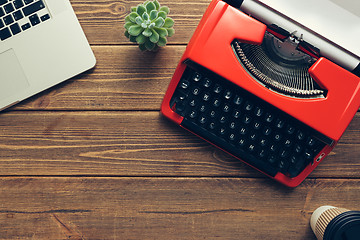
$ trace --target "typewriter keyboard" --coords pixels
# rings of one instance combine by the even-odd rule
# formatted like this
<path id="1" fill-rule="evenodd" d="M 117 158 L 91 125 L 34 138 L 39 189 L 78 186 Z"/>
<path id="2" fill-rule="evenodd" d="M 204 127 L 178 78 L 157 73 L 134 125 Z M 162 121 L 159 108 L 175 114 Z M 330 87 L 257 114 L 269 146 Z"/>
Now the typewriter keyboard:
<path id="1" fill-rule="evenodd" d="M 331 144 L 331 139 L 314 130 L 282 111 L 227 80 L 211 73 L 197 70 L 187 67 L 170 101 L 170 107 L 178 114 L 184 117 L 181 125 L 189 130 L 266 173 L 274 177 L 279 171 L 292 178 L 298 175 L 307 165 L 311 163 L 326 144 Z"/>

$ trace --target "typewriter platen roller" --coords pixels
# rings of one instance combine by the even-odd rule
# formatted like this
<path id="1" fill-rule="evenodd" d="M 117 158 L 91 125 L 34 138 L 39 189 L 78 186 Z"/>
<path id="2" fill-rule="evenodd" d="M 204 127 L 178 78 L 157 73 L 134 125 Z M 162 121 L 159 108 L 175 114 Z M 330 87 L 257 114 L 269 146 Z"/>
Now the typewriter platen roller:
<path id="1" fill-rule="evenodd" d="M 334 147 L 350 122 L 360 105 L 360 81 L 359 77 L 321 55 L 321 49 L 311 45 L 276 25 L 267 25 L 223 1 L 213 0 L 204 15 L 177 67 L 164 98 L 161 108 L 163 114 L 178 124 L 257 169 L 263 172 L 272 178 L 288 186 L 298 186 Z M 190 72 L 203 69 L 206 76 L 212 76 L 218 83 L 223 79 L 229 82 L 226 86 L 238 86 L 247 95 L 260 100 L 256 100 L 258 104 L 278 109 L 285 117 L 306 126 L 323 145 L 316 152 L 297 175 L 280 170 L 271 175 L 257 164 L 257 157 L 250 157 L 254 161 L 249 161 L 236 154 L 238 144 L 228 148 L 223 140 L 217 141 L 213 135 L 207 133 L 201 134 L 197 132 L 197 127 L 193 128 L 189 120 L 199 118 L 197 106 L 191 106 L 192 112 L 183 114 L 180 110 L 180 98 L 190 98 L 186 92 L 182 97 L 177 95 L 181 87 L 187 88 Z M 196 103 L 190 100 L 186 104 Z M 276 153 L 281 155 L 283 150 Z M 188 67 L 194 69 L 189 72 Z M 282 161 L 276 163 L 281 165 Z M 237 4 L 242 1 L 235 1 Z"/>

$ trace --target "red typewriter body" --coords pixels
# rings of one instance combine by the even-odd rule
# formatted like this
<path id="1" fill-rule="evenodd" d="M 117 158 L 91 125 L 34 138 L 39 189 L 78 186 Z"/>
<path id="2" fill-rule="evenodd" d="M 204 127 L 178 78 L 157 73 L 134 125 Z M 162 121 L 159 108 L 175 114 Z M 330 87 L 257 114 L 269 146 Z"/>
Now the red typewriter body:
<path id="1" fill-rule="evenodd" d="M 220 0 L 213 0 L 204 15 L 177 67 L 164 98 L 161 108 L 162 114 L 182 127 L 183 117 L 176 113 L 170 106 L 170 101 L 179 82 L 186 68 L 186 62 L 190 60 L 239 86 L 245 90 L 260 98 L 331 139 L 331 143 L 326 145 L 302 171 L 295 178 L 279 172 L 274 176 L 267 175 L 287 186 L 294 187 L 301 183 L 335 146 L 360 106 L 360 78 L 325 58 L 319 57 L 309 70 L 311 77 L 323 88 L 327 91 L 326 97 L 322 98 L 306 99 L 292 97 L 281 94 L 264 87 L 241 65 L 232 47 L 232 43 L 234 40 L 257 45 L 261 44 L 268 27 L 262 23 Z M 255 167 L 245 161 L 250 166 Z"/>

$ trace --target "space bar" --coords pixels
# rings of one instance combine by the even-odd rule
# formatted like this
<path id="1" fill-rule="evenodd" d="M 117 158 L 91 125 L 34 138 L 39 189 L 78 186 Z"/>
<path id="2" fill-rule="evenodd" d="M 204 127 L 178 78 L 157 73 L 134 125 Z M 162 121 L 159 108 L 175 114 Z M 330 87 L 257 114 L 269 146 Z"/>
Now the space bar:
<path id="1" fill-rule="evenodd" d="M 263 172 L 273 177 L 274 177 L 279 171 L 269 164 L 262 161 L 247 153 L 241 149 L 235 147 L 221 138 L 220 138 L 201 127 L 186 119 L 183 119 L 181 125 L 192 132 L 207 140 L 231 154 L 241 159 Z"/>
<path id="2" fill-rule="evenodd" d="M 32 5 L 26 6 L 27 7 L 23 8 L 23 12 L 25 16 L 28 16 L 44 8 L 45 8 L 45 6 L 42 0 L 36 2 L 31 4 Z"/>

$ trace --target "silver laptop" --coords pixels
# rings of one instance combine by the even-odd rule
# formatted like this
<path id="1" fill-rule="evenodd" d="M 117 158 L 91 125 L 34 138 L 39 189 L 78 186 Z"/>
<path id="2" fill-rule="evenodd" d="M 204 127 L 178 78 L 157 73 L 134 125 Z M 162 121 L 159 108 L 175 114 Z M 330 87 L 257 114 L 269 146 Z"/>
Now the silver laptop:
<path id="1" fill-rule="evenodd" d="M 360 46 L 359 42 L 360 36 L 360 1 L 356 0 L 256 0 L 244 0 L 240 8 L 243 11 L 269 25 L 275 24 L 291 33 L 295 39 L 301 39 L 320 49 L 321 55 L 343 67 L 359 75 L 360 71 Z"/>
<path id="2" fill-rule="evenodd" d="M 93 53 L 70 4 L 69 0 L 0 0 L 0 111 L 12 105 L 59 83 L 72 77 L 93 67 L 96 61 Z"/>

